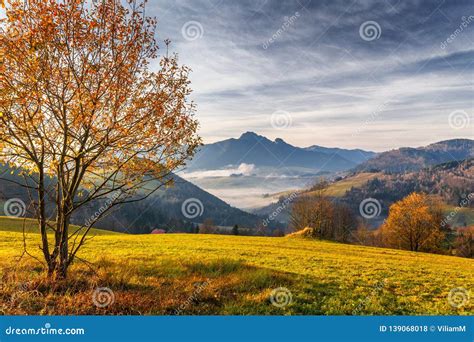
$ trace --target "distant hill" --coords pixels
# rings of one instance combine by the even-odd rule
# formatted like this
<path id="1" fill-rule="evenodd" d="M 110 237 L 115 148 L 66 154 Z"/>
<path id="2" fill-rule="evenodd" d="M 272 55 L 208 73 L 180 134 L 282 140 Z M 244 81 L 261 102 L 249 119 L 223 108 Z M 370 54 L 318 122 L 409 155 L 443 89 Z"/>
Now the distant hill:
<path id="1" fill-rule="evenodd" d="M 314 171 L 340 171 L 347 170 L 372 157 L 374 153 L 361 150 L 350 150 L 327 148 L 316 146 L 306 148 L 302 148 L 291 145 L 279 138 L 272 141 L 263 136 L 258 135 L 252 132 L 246 132 L 237 139 L 229 139 L 211 144 L 204 145 L 192 161 L 190 161 L 186 168 L 191 171 L 198 170 L 205 170 L 220 169 L 232 166 L 237 166 L 242 163 L 251 164 L 258 168 L 262 167 L 269 168 L 301 168 Z"/>
<path id="2" fill-rule="evenodd" d="M 359 149 L 352 149 L 330 148 L 314 145 L 309 147 L 305 148 L 305 150 L 324 153 L 330 155 L 337 155 L 343 158 L 356 164 L 359 164 L 368 160 L 375 157 L 376 153 L 371 151 L 367 151 Z"/>
<path id="3" fill-rule="evenodd" d="M 395 173 L 410 171 L 416 171 L 427 167 L 452 161 L 463 160 L 474 157 L 474 140 L 466 139 L 454 139 L 438 142 L 424 147 L 414 148 L 402 148 L 381 153 L 354 168 L 354 172 L 382 172 Z"/>
<path id="4" fill-rule="evenodd" d="M 413 192 L 423 192 L 440 198 L 445 204 L 445 211 L 447 215 L 453 213 L 449 223 L 453 226 L 466 226 L 474 223 L 474 158 L 461 161 L 455 161 L 424 168 L 420 170 L 396 173 L 368 172 L 354 173 L 330 183 L 325 195 L 332 197 L 334 201 L 341 202 L 351 208 L 354 214 L 359 215 L 359 205 L 364 199 L 373 198 L 380 202 L 381 208 L 380 214 L 369 222 L 375 227 L 387 216 L 390 205 Z M 282 222 L 288 222 L 291 205 L 282 205 L 289 195 L 283 194 L 278 202 L 258 209 L 254 213 L 263 216 L 267 216 L 281 207 L 285 208 L 279 211 L 278 220 Z M 298 195 L 312 196 L 311 190 L 299 191 Z"/>
<path id="5" fill-rule="evenodd" d="M 218 198 L 176 175 L 173 175 L 174 185 L 170 187 L 162 187 L 146 200 L 118 206 L 107 216 L 97 223 L 95 227 L 116 231 L 134 233 L 148 233 L 155 228 L 164 228 L 174 231 L 190 231 L 195 228 L 197 223 L 201 223 L 210 218 L 215 225 L 224 226 L 232 226 L 236 224 L 242 227 L 254 228 L 262 220 L 257 216 L 231 206 Z M 16 183 L 23 184 L 24 180 L 15 172 L 3 166 L 3 176 L 11 181 L 0 180 L 0 215 L 4 215 L 4 204 L 8 199 L 19 198 L 29 207 L 30 199 L 27 190 Z M 92 203 L 76 214 L 72 220 L 74 224 L 82 224 L 100 208 L 103 200 Z M 188 209 L 190 214 L 185 215 L 182 209 L 186 199 L 192 208 Z M 31 217 L 34 213 L 28 209 L 26 215 Z M 54 208 L 49 205 L 50 213 Z M 36 198 L 33 193 L 32 200 Z"/>
<path id="6" fill-rule="evenodd" d="M 440 198 L 446 205 L 446 213 L 453 212 L 453 219 L 451 224 L 456 226 L 472 224 L 472 215 L 465 214 L 473 211 L 474 205 L 474 159 L 466 159 L 468 160 L 450 162 L 425 168 L 418 171 L 413 171 L 402 173 L 380 174 L 375 174 L 366 183 L 357 185 L 348 190 L 339 200 L 344 202 L 356 212 L 361 201 L 367 198 L 376 198 L 380 203 L 382 209 L 378 219 L 382 219 L 387 216 L 389 206 L 393 203 L 403 198 L 413 192 L 423 192 Z M 342 181 L 347 181 L 358 175 L 353 175 Z M 455 206 L 459 208 L 454 210 Z"/>
<path id="7" fill-rule="evenodd" d="M 231 206 L 217 197 L 205 191 L 199 187 L 187 181 L 176 175 L 173 175 L 174 185 L 170 187 L 162 187 L 148 199 L 141 201 L 124 205 L 115 210 L 111 217 L 106 220 L 102 223 L 106 228 L 117 227 L 122 227 L 129 229 L 137 226 L 148 231 L 149 229 L 158 228 L 170 229 L 175 232 L 181 231 L 188 226 L 181 221 L 197 223 L 202 223 L 206 220 L 212 220 L 213 224 L 217 226 L 232 226 L 236 224 L 242 227 L 255 228 L 261 220 L 258 216 L 246 212 Z M 185 205 L 186 200 L 189 206 Z"/>
<path id="8" fill-rule="evenodd" d="M 463 161 L 449 162 L 412 172 L 387 174 L 374 174 L 365 184 L 361 184 L 348 190 L 344 196 L 348 196 L 351 192 L 356 192 L 360 191 L 367 194 L 371 193 L 389 195 L 395 199 L 401 198 L 414 191 L 427 193 L 440 196 L 445 202 L 454 205 L 458 205 L 461 200 L 471 193 L 474 193 L 474 159 L 468 159 Z M 355 177 L 351 175 L 348 179 Z"/>

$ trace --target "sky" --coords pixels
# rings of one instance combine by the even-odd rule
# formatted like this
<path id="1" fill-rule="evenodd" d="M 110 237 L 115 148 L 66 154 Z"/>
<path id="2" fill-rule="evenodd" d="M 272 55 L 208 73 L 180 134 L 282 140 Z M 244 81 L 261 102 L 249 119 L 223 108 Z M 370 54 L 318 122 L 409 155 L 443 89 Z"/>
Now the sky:
<path id="1" fill-rule="evenodd" d="M 164 39 L 171 39 L 170 51 L 178 53 L 180 63 L 190 66 L 193 93 L 191 97 L 197 106 L 196 116 L 200 123 L 199 133 L 206 144 L 238 136 L 251 130 L 270 139 L 281 138 L 291 144 L 302 147 L 313 145 L 383 151 L 404 146 L 418 147 L 442 140 L 457 138 L 474 138 L 474 2 L 470 0 L 382 0 L 376 1 L 296 0 L 148 0 L 147 15 L 158 18 L 157 39 L 161 46 L 161 53 L 165 54 Z M 155 60 L 151 68 L 157 68 L 159 64 Z"/>
<path id="2" fill-rule="evenodd" d="M 200 133 L 206 143 L 239 136 L 246 131 L 253 131 L 272 139 L 279 137 L 296 146 L 320 145 L 333 147 L 358 148 L 381 151 L 404 146 L 420 146 L 445 139 L 474 137 L 474 3 L 470 1 L 433 1 L 389 0 L 383 1 L 240 0 L 185 0 L 172 1 L 150 0 L 147 13 L 158 18 L 157 38 L 160 42 L 167 38 L 171 40 L 171 51 L 178 53 L 180 62 L 192 68 L 192 98 L 197 104 L 197 117 L 201 124 Z"/>

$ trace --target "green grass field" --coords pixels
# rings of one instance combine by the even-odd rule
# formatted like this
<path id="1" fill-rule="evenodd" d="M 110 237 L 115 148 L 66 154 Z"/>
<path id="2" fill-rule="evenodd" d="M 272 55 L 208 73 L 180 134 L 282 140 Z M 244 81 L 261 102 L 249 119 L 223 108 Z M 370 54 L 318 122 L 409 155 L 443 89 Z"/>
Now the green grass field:
<path id="1" fill-rule="evenodd" d="M 474 225 L 474 211 L 470 208 L 465 208 L 457 207 L 450 205 L 444 205 L 443 208 L 444 214 L 448 224 L 452 227 L 461 227 Z"/>
<path id="2" fill-rule="evenodd" d="M 347 178 L 330 184 L 325 193 L 328 196 L 337 197 L 341 197 L 345 195 L 345 193 L 353 187 L 355 188 L 359 187 L 363 185 L 368 181 L 376 177 L 383 178 L 383 173 L 359 173 L 359 174 Z M 309 195 L 313 194 L 313 192 L 308 192 Z"/>
<path id="3" fill-rule="evenodd" d="M 7 314 L 216 314 L 263 314 L 282 315 L 303 314 L 326 315 L 370 315 L 473 314 L 472 300 L 457 308 L 450 305 L 448 295 L 453 288 L 472 289 L 474 284 L 474 261 L 470 259 L 368 247 L 357 246 L 287 237 L 280 238 L 177 234 L 159 235 L 139 235 L 109 234 L 99 231 L 84 247 L 79 256 L 89 263 L 78 262 L 72 266 L 69 281 L 52 285 L 43 275 L 41 264 L 28 255 L 19 260 L 22 250 L 22 233 L 18 232 L 20 220 L 2 219 L 0 228 L 0 264 L 2 284 L 0 295 L 0 312 Z M 94 290 L 105 287 L 113 290 L 114 302 L 103 308 L 94 305 Z M 38 234 L 28 233 L 26 239 L 29 252 L 39 257 Z M 282 296 L 285 306 L 271 305 L 272 291 L 280 286 L 289 290 Z"/>
<path id="4" fill-rule="evenodd" d="M 29 233 L 38 233 L 38 228 L 37 222 L 36 220 L 11 217 L 0 216 L 0 231 L 22 232 Z M 95 235 L 105 235 L 103 234 L 110 235 L 117 234 L 119 233 L 104 230 L 96 229 L 92 229 L 88 234 Z M 80 227 L 72 225 L 71 230 L 75 231 Z"/>

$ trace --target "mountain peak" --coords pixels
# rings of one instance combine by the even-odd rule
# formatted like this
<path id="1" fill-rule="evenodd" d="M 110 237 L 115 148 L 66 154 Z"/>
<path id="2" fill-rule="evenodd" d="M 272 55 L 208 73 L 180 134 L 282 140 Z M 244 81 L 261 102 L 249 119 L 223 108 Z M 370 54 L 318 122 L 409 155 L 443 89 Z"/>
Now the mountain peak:
<path id="1" fill-rule="evenodd" d="M 304 173 L 332 172 L 348 170 L 372 157 L 374 153 L 357 150 L 353 151 L 341 149 L 323 148 L 313 151 L 309 149 L 293 146 L 281 138 L 272 138 L 272 140 L 252 131 L 247 131 L 236 138 L 228 139 L 203 146 L 193 160 L 187 164 L 187 170 L 199 171 L 228 169 L 230 165 L 236 167 L 243 164 L 252 165 L 258 170 L 264 173 L 279 173 L 284 162 L 285 168 L 289 168 L 291 173 L 297 174 Z"/>
<path id="2" fill-rule="evenodd" d="M 248 132 L 243 133 L 240 137 L 239 139 L 243 139 L 250 138 L 258 137 L 259 136 L 255 133 L 250 131 L 246 131 Z"/>
<path id="3" fill-rule="evenodd" d="M 257 134 L 254 132 L 248 131 L 244 133 L 238 138 L 241 140 L 247 140 L 252 139 L 250 140 L 259 139 L 266 139 L 265 137 Z"/>

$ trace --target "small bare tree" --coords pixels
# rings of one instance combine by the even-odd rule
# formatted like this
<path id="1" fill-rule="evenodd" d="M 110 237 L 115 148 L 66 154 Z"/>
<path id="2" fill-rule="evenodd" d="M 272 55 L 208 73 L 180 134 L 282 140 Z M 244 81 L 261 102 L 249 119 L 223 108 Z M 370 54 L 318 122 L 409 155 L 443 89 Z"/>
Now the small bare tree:
<path id="1" fill-rule="evenodd" d="M 353 214 L 349 208 L 341 204 L 335 203 L 327 194 L 329 183 L 323 179 L 311 187 L 308 193 L 302 195 L 293 202 L 290 215 L 290 225 L 293 230 L 299 230 L 308 227 L 312 229 L 313 237 L 343 242 L 348 241 L 352 231 L 356 228 L 357 223 Z"/>
<path id="2" fill-rule="evenodd" d="M 457 229 L 457 233 L 454 244 L 456 252 L 456 255 L 469 258 L 474 258 L 474 226 L 470 226 L 472 227 L 460 228 Z"/>
<path id="3" fill-rule="evenodd" d="M 190 92 L 187 66 L 179 66 L 175 55 L 162 57 L 153 73 L 149 67 L 150 61 L 158 58 L 158 48 L 155 38 L 156 20 L 145 16 L 145 4 L 137 0 L 118 1 L 114 0 L 89 1 L 69 0 L 48 1 L 40 0 L 12 0 L 7 2 L 7 19 L 2 23 L 3 33 L 0 37 L 0 161 L 21 170 L 26 180 L 24 186 L 36 194 L 35 215 L 38 219 L 42 251 L 50 276 L 63 279 L 92 226 L 113 207 L 120 204 L 144 199 L 171 180 L 168 176 L 194 154 L 201 140 L 196 134 L 198 123 L 193 117 L 194 105 L 187 100 Z M 70 231 L 71 216 L 84 206 L 97 201 L 107 202 L 106 207 L 76 231 Z M 47 207 L 50 202 L 55 206 L 53 217 L 48 214 Z"/>

